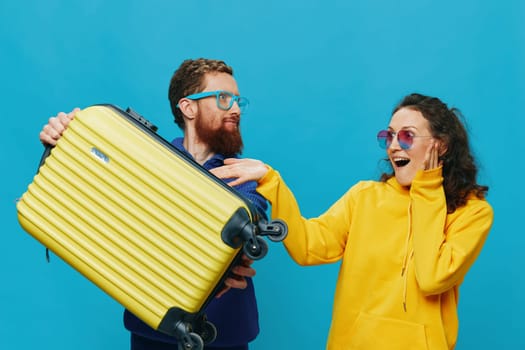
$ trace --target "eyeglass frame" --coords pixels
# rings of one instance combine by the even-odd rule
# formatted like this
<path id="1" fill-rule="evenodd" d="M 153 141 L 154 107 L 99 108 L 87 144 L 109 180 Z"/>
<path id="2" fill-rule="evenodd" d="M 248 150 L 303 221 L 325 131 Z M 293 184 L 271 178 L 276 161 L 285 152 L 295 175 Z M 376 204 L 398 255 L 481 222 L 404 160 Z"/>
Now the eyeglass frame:
<path id="1" fill-rule="evenodd" d="M 401 149 L 406 150 L 410 149 L 413 145 L 413 139 L 417 137 L 434 137 L 431 135 L 415 135 L 413 131 L 403 129 L 396 132 L 391 130 L 385 129 L 378 132 L 376 137 L 379 144 L 380 148 L 384 149 L 388 149 L 391 145 L 395 137 Z M 400 132 L 409 134 L 411 138 L 411 143 L 407 144 L 404 142 L 400 142 L 399 137 Z M 387 135 L 391 135 L 392 139 L 389 145 L 386 134 L 384 137 L 385 141 L 383 147 L 383 142 L 380 138 L 380 133 L 386 133 Z"/>
<path id="2" fill-rule="evenodd" d="M 215 90 L 213 91 L 205 91 L 189 95 L 184 97 L 191 100 L 198 100 L 209 97 L 215 96 L 216 100 L 216 104 L 219 109 L 226 111 L 230 110 L 236 101 L 242 113 L 249 104 L 249 100 L 245 97 L 239 96 L 232 93 L 228 91 L 222 90 Z M 221 94 L 225 94 L 231 97 L 228 108 L 224 108 L 219 101 L 219 97 Z M 180 109 L 179 103 L 175 106 Z"/>

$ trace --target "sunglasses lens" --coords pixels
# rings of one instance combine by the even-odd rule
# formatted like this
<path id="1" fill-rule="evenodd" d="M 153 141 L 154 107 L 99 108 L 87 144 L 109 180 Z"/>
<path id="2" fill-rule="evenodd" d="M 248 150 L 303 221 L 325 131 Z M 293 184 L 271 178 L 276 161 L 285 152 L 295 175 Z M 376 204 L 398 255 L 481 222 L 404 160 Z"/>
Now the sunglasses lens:
<path id="1" fill-rule="evenodd" d="M 392 139 L 392 135 L 386 130 L 382 130 L 378 132 L 377 137 L 378 142 L 380 147 L 384 149 L 388 148 L 391 143 Z"/>
<path id="2" fill-rule="evenodd" d="M 413 134 L 409 131 L 405 130 L 401 130 L 397 133 L 398 141 L 398 142 L 401 148 L 405 150 L 409 149 L 412 146 L 413 142 Z"/>

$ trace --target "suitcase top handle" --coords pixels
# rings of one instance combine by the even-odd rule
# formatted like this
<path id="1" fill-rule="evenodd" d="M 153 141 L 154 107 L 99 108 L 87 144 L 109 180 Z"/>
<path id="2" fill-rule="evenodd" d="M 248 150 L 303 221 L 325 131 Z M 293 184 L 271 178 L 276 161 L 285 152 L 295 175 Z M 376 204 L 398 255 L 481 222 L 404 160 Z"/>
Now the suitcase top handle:
<path id="1" fill-rule="evenodd" d="M 158 127 L 143 117 L 135 111 L 129 107 L 126 109 L 126 113 L 127 113 L 134 119 L 155 133 L 158 129 Z"/>

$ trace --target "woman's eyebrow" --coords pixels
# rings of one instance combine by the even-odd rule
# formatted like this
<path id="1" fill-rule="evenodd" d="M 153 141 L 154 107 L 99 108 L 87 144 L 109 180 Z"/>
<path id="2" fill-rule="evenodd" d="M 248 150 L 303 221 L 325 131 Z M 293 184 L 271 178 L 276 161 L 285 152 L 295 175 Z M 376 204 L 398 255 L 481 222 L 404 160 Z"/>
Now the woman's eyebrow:
<path id="1" fill-rule="evenodd" d="M 407 125 L 409 126 L 403 126 L 399 129 L 402 130 L 407 129 L 411 129 L 418 130 L 418 128 L 417 127 L 412 125 Z M 390 126 L 388 126 L 388 130 L 390 130 L 394 131 L 395 129 Z"/>

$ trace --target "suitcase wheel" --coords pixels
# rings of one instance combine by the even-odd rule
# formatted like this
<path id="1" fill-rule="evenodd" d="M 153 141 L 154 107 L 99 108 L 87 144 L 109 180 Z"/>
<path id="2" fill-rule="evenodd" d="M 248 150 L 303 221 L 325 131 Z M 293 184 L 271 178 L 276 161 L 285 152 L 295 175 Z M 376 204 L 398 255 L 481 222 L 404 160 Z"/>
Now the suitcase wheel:
<path id="1" fill-rule="evenodd" d="M 284 221 L 283 221 L 279 219 L 276 219 L 271 221 L 270 225 L 266 228 L 271 230 L 271 233 L 268 233 L 268 239 L 274 242 L 279 242 L 283 240 L 284 240 L 287 235 L 287 226 Z"/>
<path id="2" fill-rule="evenodd" d="M 203 350 L 204 344 L 203 339 L 197 334 L 192 332 L 188 332 L 182 339 L 179 339 L 178 345 L 178 349 L 181 350 Z"/>
<path id="3" fill-rule="evenodd" d="M 208 344 L 212 342 L 216 339 L 217 334 L 217 330 L 213 323 L 209 322 L 210 321 L 205 321 L 201 326 L 199 330 L 200 337 L 202 338 L 204 344 Z"/>
<path id="4" fill-rule="evenodd" d="M 268 245 L 261 237 L 257 236 L 254 241 L 254 238 L 248 240 L 244 243 L 243 250 L 244 253 L 249 259 L 256 260 L 262 259 L 268 252 Z"/>

